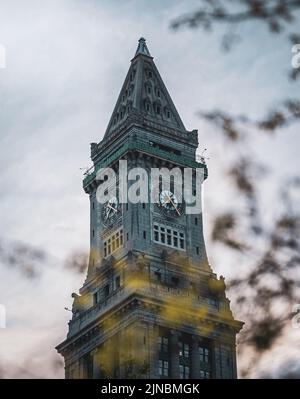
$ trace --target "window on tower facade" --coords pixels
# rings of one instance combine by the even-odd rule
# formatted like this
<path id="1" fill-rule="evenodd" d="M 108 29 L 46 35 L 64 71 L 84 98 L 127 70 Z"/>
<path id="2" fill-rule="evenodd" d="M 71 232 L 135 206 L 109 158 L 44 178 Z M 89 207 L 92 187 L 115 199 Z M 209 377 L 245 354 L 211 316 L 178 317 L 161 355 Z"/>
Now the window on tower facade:
<path id="1" fill-rule="evenodd" d="M 209 348 L 203 345 L 199 345 L 198 350 L 199 359 L 200 367 L 200 378 L 205 379 L 211 378 L 211 367 L 210 352 Z"/>
<path id="2" fill-rule="evenodd" d="M 162 280 L 161 276 L 162 277 L 160 272 L 156 271 L 154 274 L 157 281 L 161 282 L 161 278 Z"/>
<path id="3" fill-rule="evenodd" d="M 108 297 L 110 292 L 108 291 L 110 291 L 109 288 L 109 284 L 105 285 L 103 290 L 104 292 L 104 296 L 105 298 Z"/>
<path id="4" fill-rule="evenodd" d="M 169 345 L 169 341 L 168 337 L 160 336 L 158 338 L 159 351 L 161 352 L 168 353 Z"/>
<path id="5" fill-rule="evenodd" d="M 150 103 L 148 102 L 145 103 L 145 108 L 147 112 L 150 112 L 151 108 Z"/>
<path id="6" fill-rule="evenodd" d="M 106 257 L 110 256 L 110 255 L 121 247 L 123 246 L 123 229 L 119 229 L 119 230 L 110 235 L 104 242 L 103 244 L 104 246 L 104 257 Z"/>
<path id="7" fill-rule="evenodd" d="M 158 366 L 159 376 L 164 377 L 168 377 L 169 375 L 169 362 L 167 360 L 163 360 L 159 359 L 158 364 Z"/>
<path id="8" fill-rule="evenodd" d="M 177 277 L 173 277 L 171 278 L 172 284 L 173 286 L 178 287 L 179 285 L 179 278 Z"/>
<path id="9" fill-rule="evenodd" d="M 199 358 L 200 362 L 207 363 L 209 363 L 209 349 L 205 347 L 199 346 Z"/>
<path id="10" fill-rule="evenodd" d="M 169 375 L 169 340 L 168 336 L 166 336 L 164 332 L 161 331 L 159 336 L 158 337 L 158 355 L 159 361 L 158 359 L 159 376 L 162 377 L 168 377 Z"/>
<path id="11" fill-rule="evenodd" d="M 203 379 L 208 379 L 212 378 L 210 376 L 210 372 L 208 371 L 200 370 L 200 378 Z"/>
<path id="12" fill-rule="evenodd" d="M 180 364 L 179 367 L 180 380 L 181 379 L 189 379 L 190 377 L 190 367 L 185 365 Z"/>
<path id="13" fill-rule="evenodd" d="M 120 276 L 116 276 L 115 281 L 115 289 L 116 289 L 120 288 L 120 284 L 121 286 L 120 281 Z"/>
<path id="14" fill-rule="evenodd" d="M 182 379 L 186 379 L 190 378 L 190 347 L 189 343 L 183 340 L 178 342 L 179 356 L 179 366 L 180 378 Z"/>
<path id="15" fill-rule="evenodd" d="M 93 304 L 95 305 L 99 302 L 99 298 L 98 291 L 94 293 L 93 296 Z"/>
<path id="16" fill-rule="evenodd" d="M 179 249 L 181 250 L 185 250 L 185 233 L 182 231 L 176 230 L 176 229 L 159 224 L 155 223 L 154 225 L 154 229 L 153 236 L 154 242 L 165 245 L 170 247 Z"/>
<path id="17" fill-rule="evenodd" d="M 190 353 L 189 350 L 189 345 L 190 344 L 186 343 L 179 341 L 179 355 L 180 357 L 189 358 Z"/>

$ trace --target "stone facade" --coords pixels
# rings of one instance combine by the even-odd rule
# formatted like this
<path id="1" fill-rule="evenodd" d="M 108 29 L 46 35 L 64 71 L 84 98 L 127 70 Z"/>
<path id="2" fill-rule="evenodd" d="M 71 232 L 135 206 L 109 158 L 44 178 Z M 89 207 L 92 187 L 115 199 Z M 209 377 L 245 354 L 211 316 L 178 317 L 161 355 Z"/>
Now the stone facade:
<path id="1" fill-rule="evenodd" d="M 96 191 L 100 182 L 95 178 L 98 169 L 110 166 L 117 172 L 120 159 L 127 161 L 128 170 L 139 166 L 148 171 L 152 168 L 190 168 L 201 170 L 205 179 L 207 175 L 207 165 L 196 161 L 198 138 L 197 131 L 186 130 L 155 65 L 143 38 L 141 38 L 102 142 L 91 144 L 91 158 L 95 167 L 84 178 L 83 187 L 90 199 L 90 256 L 87 277 L 78 295 L 74 294 L 73 313 L 66 341 L 58 345 L 57 349 L 65 359 L 66 378 L 237 378 L 235 338 L 242 326 L 241 322 L 234 320 L 225 291 L 224 278 L 218 279 L 208 264 L 203 235 L 202 214 L 187 214 L 183 211 L 176 215 L 166 215 L 160 206 L 149 201 L 144 203 L 118 203 L 118 210 L 113 220 L 108 223 L 103 220 L 105 205 L 97 202 Z M 151 178 L 147 184 L 151 193 Z"/>

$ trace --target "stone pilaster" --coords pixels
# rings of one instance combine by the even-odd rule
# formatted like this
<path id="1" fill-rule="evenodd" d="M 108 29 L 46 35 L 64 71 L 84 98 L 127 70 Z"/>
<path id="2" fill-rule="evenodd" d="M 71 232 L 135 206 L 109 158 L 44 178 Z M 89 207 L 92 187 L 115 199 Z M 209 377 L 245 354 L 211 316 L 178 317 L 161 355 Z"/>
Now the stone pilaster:
<path id="1" fill-rule="evenodd" d="M 235 342 L 232 346 L 231 352 L 232 356 L 233 368 L 232 366 L 233 373 L 233 377 L 234 379 L 238 378 L 237 373 L 237 366 L 236 351 L 236 347 Z"/>
<path id="2" fill-rule="evenodd" d="M 158 378 L 158 345 L 159 327 L 158 325 L 150 324 L 149 323 L 148 330 L 149 334 L 148 345 L 150 361 L 150 377 L 151 379 Z"/>
<path id="3" fill-rule="evenodd" d="M 179 332 L 175 331 L 176 330 L 171 330 L 170 333 L 170 377 L 173 378 L 179 378 L 179 348 L 178 344 L 179 338 Z"/>
<path id="4" fill-rule="evenodd" d="M 95 348 L 91 353 L 93 364 L 93 379 L 100 379 L 101 377 L 100 357 L 100 352 L 98 348 Z"/>
<path id="5" fill-rule="evenodd" d="M 191 364 L 191 377 L 192 379 L 196 379 L 200 378 L 200 371 L 199 352 L 198 348 L 199 344 L 199 339 L 197 336 L 193 335 L 192 337 L 191 348 L 190 358 Z"/>

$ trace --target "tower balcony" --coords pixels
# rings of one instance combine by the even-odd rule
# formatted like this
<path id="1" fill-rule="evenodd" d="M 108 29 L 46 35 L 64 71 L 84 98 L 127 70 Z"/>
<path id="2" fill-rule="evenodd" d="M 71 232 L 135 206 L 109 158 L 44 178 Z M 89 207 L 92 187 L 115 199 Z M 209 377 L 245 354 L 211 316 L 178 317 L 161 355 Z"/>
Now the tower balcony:
<path id="1" fill-rule="evenodd" d="M 91 182 L 96 178 L 96 173 L 100 168 L 104 168 L 110 165 L 119 159 L 123 156 L 128 152 L 133 151 L 137 151 L 159 158 L 163 160 L 167 160 L 177 165 L 180 165 L 184 167 L 195 168 L 203 168 L 204 178 L 207 178 L 207 168 L 206 164 L 199 162 L 189 158 L 174 154 L 156 147 L 151 146 L 141 141 L 133 140 L 134 141 L 129 141 L 111 155 L 103 159 L 90 168 L 85 172 L 85 176 L 83 180 L 83 188 L 86 189 Z"/>

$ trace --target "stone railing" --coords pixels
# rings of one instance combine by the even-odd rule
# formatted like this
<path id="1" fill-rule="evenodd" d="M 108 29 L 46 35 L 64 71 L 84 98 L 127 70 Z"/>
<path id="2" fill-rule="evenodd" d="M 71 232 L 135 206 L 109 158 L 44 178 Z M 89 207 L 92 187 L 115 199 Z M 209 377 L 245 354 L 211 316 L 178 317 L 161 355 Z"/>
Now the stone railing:
<path id="1" fill-rule="evenodd" d="M 94 168 L 93 167 L 89 169 L 89 174 L 84 178 L 83 183 L 84 188 L 93 181 L 96 175 L 97 171 L 101 168 L 105 168 L 113 162 L 129 151 L 140 151 L 145 153 L 151 155 L 167 160 L 186 167 L 195 168 L 204 168 L 204 178 L 208 177 L 207 176 L 207 166 L 192 159 L 179 155 L 165 151 L 159 148 L 150 146 L 145 143 L 138 141 L 129 141 L 120 148 L 112 155 L 105 158 L 96 164 Z"/>
<path id="2" fill-rule="evenodd" d="M 149 283 L 151 285 L 137 288 L 127 288 L 121 287 L 115 291 L 103 301 L 96 304 L 90 308 L 73 316 L 73 318 L 69 323 L 69 335 L 70 337 L 93 321 L 102 314 L 134 293 L 143 295 L 157 299 L 168 300 L 173 298 L 176 302 L 176 297 L 184 300 L 186 299 L 188 304 L 192 306 L 202 306 L 206 308 L 208 312 L 215 313 L 226 307 L 226 303 L 220 302 L 213 303 L 210 298 L 202 297 L 190 291 L 173 287 L 164 286 L 160 284 Z"/>

